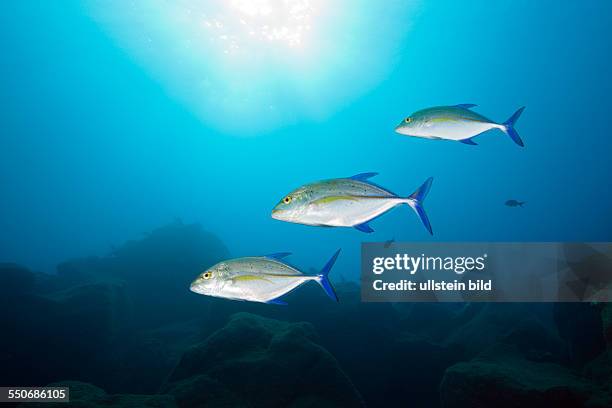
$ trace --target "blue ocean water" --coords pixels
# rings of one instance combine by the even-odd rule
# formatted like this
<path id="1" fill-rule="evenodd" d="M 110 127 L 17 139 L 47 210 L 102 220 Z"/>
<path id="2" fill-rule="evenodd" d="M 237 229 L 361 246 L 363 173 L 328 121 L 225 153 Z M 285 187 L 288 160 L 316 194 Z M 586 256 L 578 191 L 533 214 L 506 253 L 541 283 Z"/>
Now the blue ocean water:
<path id="1" fill-rule="evenodd" d="M 55 274 L 57 265 L 72 258 L 58 279 L 9 266 L 7 291 L 15 295 L 0 307 L 0 321 L 26 316 L 4 340 L 19 352 L 0 342 L 0 358 L 10 368 L 0 376 L 32 385 L 32 372 L 41 381 L 76 379 L 107 387 L 109 392 L 156 393 L 174 370 L 182 351 L 225 326 L 232 312 L 249 311 L 284 321 L 310 321 L 321 335 L 321 345 L 330 350 L 371 406 L 385 406 L 378 389 L 401 391 L 409 383 L 412 391 L 427 387 L 420 403 L 437 400 L 438 386 L 447 366 L 476 357 L 475 341 L 486 350 L 510 329 L 529 339 L 554 338 L 542 346 L 542 362 L 548 358 L 570 370 L 594 360 L 605 347 L 599 310 L 587 305 L 461 305 L 449 310 L 432 305 L 377 305 L 343 302 L 332 310 L 319 288 L 300 288 L 293 309 L 204 298 L 187 291 L 191 268 L 202 259 L 218 260 L 218 253 L 174 259 L 184 241 L 172 237 L 196 236 L 190 255 L 204 241 L 224 256 L 236 257 L 290 251 L 291 262 L 308 270 L 321 268 L 338 247 L 343 250 L 330 276 L 333 283 L 358 279 L 360 243 L 376 241 L 608 241 L 612 240 L 611 141 L 608 122 L 612 106 L 610 70 L 612 3 L 605 1 L 576 2 L 538 1 L 302 1 L 78 1 L 46 2 L 10 0 L 0 5 L 0 42 L 3 54 L 0 69 L 0 261 L 21 264 L 31 271 Z M 378 171 L 373 181 L 400 195 L 409 195 L 429 177 L 435 178 L 425 204 L 435 235 L 430 236 L 412 211 L 404 205 L 370 223 L 375 232 L 368 235 L 351 228 L 318 228 L 272 220 L 270 210 L 289 192 L 307 182 Z M 505 121 L 521 106 L 527 107 L 515 127 L 526 144 L 522 149 L 497 130 L 478 136 L 476 146 L 406 137 L 393 132 L 396 125 L 410 113 L 429 106 L 477 103 L 476 111 L 496 121 Z M 243 316 L 240 328 L 264 327 L 267 332 L 309 332 L 300 325 L 289 329 Z M 47 348 L 74 359 L 51 361 L 44 370 L 32 370 L 22 361 L 45 361 Z M 189 228 L 198 223 L 228 249 L 224 252 Z M 84 360 L 92 356 L 120 356 L 130 356 L 116 365 Z M 519 325 L 526 310 L 542 320 L 544 328 Z M 63 320 L 57 332 L 35 323 L 39 317 Z M 73 324 L 102 323 L 101 328 L 70 335 Z M 165 339 L 174 338 L 162 353 L 141 338 Z M 151 271 L 150 288 L 168 288 L 168 297 L 141 284 Z M 509 198 L 526 202 L 523 208 L 510 208 L 504 204 Z M 517 371 L 533 371 L 520 355 Z M 168 358 L 157 366 L 150 361 L 161 354 Z M 179 232 L 158 227 L 180 224 Z M 488 357 L 506 356 L 496 348 Z M 126 282 L 127 289 L 114 281 L 118 276 Z M 420 383 L 419 375 L 436 372 Z M 134 316 L 125 312 L 134 301 Z M 197 316 L 204 322 L 183 323 Z M 389 353 L 381 363 L 379 349 Z M 420 342 L 421 331 L 432 337 Z"/>
<path id="2" fill-rule="evenodd" d="M 0 257 L 51 271 L 56 261 L 85 253 L 103 253 L 109 247 L 176 218 L 199 223 L 222 238 L 235 256 L 288 249 L 304 260 L 325 258 L 338 246 L 344 247 L 342 262 L 357 272 L 359 242 L 395 239 L 399 241 L 514 240 L 610 240 L 611 223 L 609 182 L 611 141 L 606 131 L 610 88 L 608 69 L 610 6 L 607 2 L 576 3 L 538 2 L 443 2 L 416 2 L 397 19 L 410 26 L 395 45 L 382 36 L 359 50 L 359 61 L 380 56 L 377 47 L 393 47 L 385 78 L 333 108 L 324 120 L 300 119 L 303 106 L 290 82 L 284 91 L 282 81 L 272 99 L 295 113 L 256 134 L 241 128 L 226 133 L 181 104 L 93 18 L 88 2 L 39 3 L 14 1 L 3 7 L 1 30 L 5 62 L 2 66 L 2 99 Z M 426 205 L 436 234 L 430 238 L 407 207 L 397 209 L 372 223 L 375 233 L 367 236 L 351 229 L 324 229 L 280 223 L 269 218 L 271 208 L 288 191 L 308 181 L 345 176 L 368 171 L 380 172 L 376 182 L 400 194 L 409 194 L 430 175 L 436 179 Z M 502 122 L 520 106 L 527 107 L 517 126 L 527 146 L 521 150 L 499 131 L 481 136 L 477 147 L 407 138 L 392 132 L 395 125 L 408 114 L 423 107 L 466 102 L 479 104 L 477 111 Z M 523 209 L 509 209 L 502 204 L 510 197 L 529 202 Z M 228 115 L 215 122 L 239 123 L 244 119 Z M 384 20 L 354 23 L 360 31 Z M 324 97 L 336 90 L 327 88 L 311 91 Z M 356 86 L 349 78 L 336 84 L 340 87 Z M 360 82 L 360 66 L 348 72 Z M 353 7 L 374 8 L 380 7 L 361 3 Z M 334 52 L 343 52 L 340 40 Z"/>

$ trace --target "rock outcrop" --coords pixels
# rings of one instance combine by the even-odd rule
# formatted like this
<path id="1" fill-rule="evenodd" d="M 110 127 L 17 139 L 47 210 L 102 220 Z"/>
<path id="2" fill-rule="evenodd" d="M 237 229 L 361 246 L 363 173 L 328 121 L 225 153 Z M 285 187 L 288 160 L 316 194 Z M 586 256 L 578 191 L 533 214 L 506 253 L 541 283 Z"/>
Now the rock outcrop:
<path id="1" fill-rule="evenodd" d="M 477 408 L 494 406 L 498 408 L 538 408 L 550 406 L 603 408 L 609 406 L 610 399 L 605 389 L 600 388 L 580 377 L 566 367 L 552 363 L 538 363 L 524 359 L 516 346 L 500 344 L 468 362 L 459 363 L 447 369 L 440 387 L 441 407 L 446 408 L 472 407 Z"/>
<path id="2" fill-rule="evenodd" d="M 313 406 L 322 407 L 362 407 L 361 397 L 332 355 L 317 343 L 317 336 L 311 323 L 288 323 L 244 313 L 240 313 L 233 316 L 226 326 L 186 352 L 168 380 L 163 392 L 174 395 L 179 407 L 208 406 L 291 407 Z"/>
<path id="3" fill-rule="evenodd" d="M 59 404 L 63 407 L 88 408 L 106 408 L 110 407 L 123 408 L 177 408 L 173 397 L 168 395 L 150 395 L 128 394 L 108 394 L 102 389 L 90 384 L 76 381 L 64 381 L 50 384 L 49 387 L 69 387 L 70 391 L 70 402 Z M 58 407 L 58 403 L 25 403 L 20 406 L 26 408 Z"/>

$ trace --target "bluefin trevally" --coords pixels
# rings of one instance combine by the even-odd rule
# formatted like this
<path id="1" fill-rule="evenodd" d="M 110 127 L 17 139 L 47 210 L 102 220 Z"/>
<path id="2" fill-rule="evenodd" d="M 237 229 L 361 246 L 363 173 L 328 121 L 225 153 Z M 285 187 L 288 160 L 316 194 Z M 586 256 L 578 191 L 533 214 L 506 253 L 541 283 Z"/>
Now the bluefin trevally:
<path id="1" fill-rule="evenodd" d="M 190 285 L 190 290 L 196 293 L 216 297 L 274 304 L 287 304 L 279 298 L 305 283 L 311 281 L 319 283 L 327 295 L 334 300 L 339 301 L 328 277 L 329 273 L 335 262 L 340 252 L 338 249 L 317 275 L 307 275 L 282 260 L 291 253 L 279 253 L 257 257 L 244 257 L 220 262 L 200 274 Z"/>
<path id="2" fill-rule="evenodd" d="M 458 104 L 460 105 L 434 107 L 417 111 L 406 118 L 396 127 L 395 131 L 403 135 L 432 139 L 441 139 L 459 141 L 466 144 L 477 145 L 472 139 L 484 132 L 494 129 L 498 129 L 510 136 L 513 141 L 520 146 L 525 146 L 514 127 L 525 107 L 519 109 L 506 121 L 502 123 L 495 122 L 471 110 L 476 105 L 472 104 Z"/>
<path id="3" fill-rule="evenodd" d="M 524 200 L 523 202 L 512 199 L 505 201 L 505 205 L 509 207 L 523 207 L 524 203 L 525 204 Z"/>
<path id="4" fill-rule="evenodd" d="M 385 249 L 390 247 L 395 241 L 395 238 L 391 238 L 391 239 L 384 242 L 384 247 Z"/>
<path id="5" fill-rule="evenodd" d="M 429 232 L 433 234 L 431 225 L 423 207 L 423 202 L 429 190 L 433 179 L 429 178 L 411 195 L 407 197 L 401 197 L 367 180 L 379 173 L 363 173 L 351 177 L 326 180 L 316 182 L 302 186 L 285 196 L 272 210 L 272 217 L 279 220 L 308 225 L 338 227 L 353 227 L 363 232 L 369 233 L 374 231 L 367 223 L 398 205 L 407 204 L 416 212 Z"/>

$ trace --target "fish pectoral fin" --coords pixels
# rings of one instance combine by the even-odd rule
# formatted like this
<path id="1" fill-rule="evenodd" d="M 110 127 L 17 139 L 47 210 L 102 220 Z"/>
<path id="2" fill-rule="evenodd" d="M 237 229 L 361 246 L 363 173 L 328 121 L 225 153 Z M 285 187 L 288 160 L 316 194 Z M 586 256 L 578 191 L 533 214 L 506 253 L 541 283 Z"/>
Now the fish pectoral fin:
<path id="1" fill-rule="evenodd" d="M 266 302 L 264 303 L 269 304 L 270 304 L 286 306 L 288 305 L 287 302 L 284 301 L 279 299 L 273 299 Z"/>
<path id="2" fill-rule="evenodd" d="M 459 140 L 459 142 L 469 145 L 477 145 L 477 143 L 476 143 L 471 139 L 473 138 L 471 138 L 467 139 Z"/>
<path id="3" fill-rule="evenodd" d="M 354 228 L 362 232 L 367 233 L 371 233 L 375 231 L 369 226 L 367 222 L 364 223 L 360 224 L 354 226 Z"/>

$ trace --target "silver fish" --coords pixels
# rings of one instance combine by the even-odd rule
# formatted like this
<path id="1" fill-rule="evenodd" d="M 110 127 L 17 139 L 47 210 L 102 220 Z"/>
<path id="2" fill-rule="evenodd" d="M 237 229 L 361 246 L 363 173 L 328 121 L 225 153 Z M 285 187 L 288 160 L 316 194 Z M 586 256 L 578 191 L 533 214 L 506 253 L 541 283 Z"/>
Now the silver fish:
<path id="1" fill-rule="evenodd" d="M 461 105 L 435 107 L 424 109 L 416 112 L 407 117 L 396 127 L 395 131 L 404 135 L 432 139 L 441 139 L 459 141 L 466 144 L 477 145 L 472 139 L 484 132 L 494 129 L 498 129 L 507 134 L 517 144 L 523 148 L 524 144 L 514 127 L 525 107 L 519 109 L 506 121 L 502 123 L 497 123 L 471 110 L 476 105 L 472 104 L 459 104 Z"/>
<path id="2" fill-rule="evenodd" d="M 427 179 L 413 194 L 407 197 L 401 197 L 367 180 L 379 173 L 364 173 L 347 178 L 334 179 L 321 181 L 305 185 L 293 191 L 284 197 L 272 210 L 272 218 L 289 222 L 318 226 L 345 227 L 353 227 L 363 232 L 370 233 L 374 231 L 367 223 L 398 205 L 407 204 L 416 212 L 429 232 L 433 234 L 431 225 L 423 207 L 423 202 L 431 186 L 432 178 Z"/>
<path id="3" fill-rule="evenodd" d="M 274 304 L 287 304 L 279 298 L 305 283 L 311 281 L 319 283 L 329 297 L 338 302 L 336 294 L 329 280 L 328 275 L 341 250 L 338 250 L 317 275 L 307 275 L 281 260 L 291 253 L 279 253 L 261 257 L 246 257 L 228 260 L 218 263 L 201 274 L 191 283 L 190 290 L 196 293 L 216 297 Z"/>

